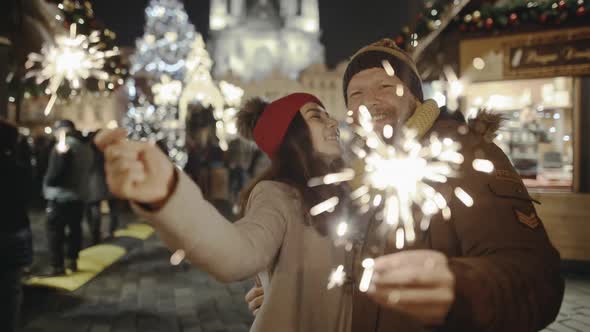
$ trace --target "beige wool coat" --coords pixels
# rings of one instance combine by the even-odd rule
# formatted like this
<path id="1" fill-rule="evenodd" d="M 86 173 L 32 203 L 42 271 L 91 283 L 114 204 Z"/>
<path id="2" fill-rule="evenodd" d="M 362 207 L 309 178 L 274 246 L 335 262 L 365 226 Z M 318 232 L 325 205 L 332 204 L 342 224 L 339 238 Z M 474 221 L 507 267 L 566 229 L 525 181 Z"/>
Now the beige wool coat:
<path id="1" fill-rule="evenodd" d="M 222 282 L 232 282 L 248 279 L 260 273 L 264 282 L 264 302 L 254 321 L 251 331 L 293 332 L 298 331 L 318 332 L 349 331 L 352 314 L 352 298 L 349 285 L 327 289 L 330 274 L 339 264 L 344 264 L 345 256 L 343 249 L 335 247 L 330 239 L 322 236 L 313 228 L 305 224 L 305 216 L 298 193 L 294 188 L 281 182 L 263 181 L 256 185 L 250 195 L 246 209 L 245 217 L 235 223 L 230 223 L 210 204 L 204 199 L 200 189 L 188 176 L 178 170 L 178 182 L 174 192 L 164 207 L 156 212 L 150 212 L 135 206 L 136 212 L 151 222 L 162 239 L 172 251 L 183 249 L 187 258 L 193 265 L 204 270 Z"/>

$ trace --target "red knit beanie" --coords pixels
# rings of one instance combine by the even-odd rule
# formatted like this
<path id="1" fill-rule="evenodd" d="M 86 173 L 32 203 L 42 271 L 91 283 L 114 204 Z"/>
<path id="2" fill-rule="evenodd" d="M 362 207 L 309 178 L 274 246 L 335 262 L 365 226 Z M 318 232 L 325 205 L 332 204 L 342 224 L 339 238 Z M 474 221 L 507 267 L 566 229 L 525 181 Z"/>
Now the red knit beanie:
<path id="1" fill-rule="evenodd" d="M 307 93 L 293 93 L 277 100 L 269 104 L 265 109 L 257 122 L 253 132 L 254 139 L 259 148 L 271 158 L 273 158 L 281 145 L 291 123 L 295 116 L 305 104 L 312 102 L 316 103 L 324 107 L 320 100 L 316 97 Z"/>

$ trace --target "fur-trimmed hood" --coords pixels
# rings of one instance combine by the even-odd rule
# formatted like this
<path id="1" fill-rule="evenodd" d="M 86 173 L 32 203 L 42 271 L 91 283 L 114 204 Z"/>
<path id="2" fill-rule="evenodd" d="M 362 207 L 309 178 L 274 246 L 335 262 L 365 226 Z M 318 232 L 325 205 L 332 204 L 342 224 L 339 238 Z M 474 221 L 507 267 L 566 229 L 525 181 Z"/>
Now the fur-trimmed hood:
<path id="1" fill-rule="evenodd" d="M 478 134 L 483 136 L 485 140 L 490 142 L 494 140 L 497 136 L 497 132 L 505 119 L 501 114 L 495 113 L 491 111 L 485 110 L 481 110 L 476 117 L 468 121 L 468 125 L 471 130 Z"/>

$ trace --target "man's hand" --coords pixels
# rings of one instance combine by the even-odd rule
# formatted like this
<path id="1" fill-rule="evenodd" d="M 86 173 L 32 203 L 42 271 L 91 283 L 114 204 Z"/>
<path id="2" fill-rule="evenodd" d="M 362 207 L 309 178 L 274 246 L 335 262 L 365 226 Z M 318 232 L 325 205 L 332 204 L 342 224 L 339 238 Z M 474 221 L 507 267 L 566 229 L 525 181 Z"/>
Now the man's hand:
<path id="1" fill-rule="evenodd" d="M 245 299 L 248 304 L 249 309 L 255 317 L 259 310 L 264 300 L 264 292 L 262 287 L 258 285 L 256 285 L 246 294 Z"/>
<path id="2" fill-rule="evenodd" d="M 174 173 L 174 166 L 163 152 L 156 146 L 150 143 L 130 141 L 126 140 L 126 131 L 121 129 L 103 130 L 95 137 L 95 145 L 105 153 L 105 170 L 108 184 L 111 192 L 117 197 L 151 205 L 159 205 L 168 197 L 173 185 Z"/>
<path id="3" fill-rule="evenodd" d="M 434 326 L 443 324 L 454 301 L 455 277 L 449 268 L 446 256 L 439 252 L 431 250 L 410 250 L 377 258 L 375 261 L 373 278 L 368 293 L 371 298 L 383 306 L 404 312 L 416 318 L 428 326 Z"/>

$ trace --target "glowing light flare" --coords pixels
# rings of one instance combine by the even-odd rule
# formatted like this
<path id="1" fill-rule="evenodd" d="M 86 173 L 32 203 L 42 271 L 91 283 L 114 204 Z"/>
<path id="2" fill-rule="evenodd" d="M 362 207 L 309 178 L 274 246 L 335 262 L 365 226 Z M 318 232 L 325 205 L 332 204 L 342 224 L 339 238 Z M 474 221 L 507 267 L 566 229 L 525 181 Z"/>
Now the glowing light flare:
<path id="1" fill-rule="evenodd" d="M 464 205 L 468 207 L 472 207 L 474 203 L 473 198 L 466 192 L 461 188 L 460 187 L 456 187 L 454 191 L 455 195 Z"/>
<path id="2" fill-rule="evenodd" d="M 390 125 L 388 124 L 384 126 L 383 130 L 383 134 L 384 138 L 389 139 L 393 136 L 393 127 Z"/>
<path id="3" fill-rule="evenodd" d="M 398 228 L 395 235 L 396 239 L 396 242 L 395 242 L 397 250 L 398 249 L 402 249 L 404 246 L 404 229 L 402 228 Z"/>
<path id="4" fill-rule="evenodd" d="M 52 109 L 54 105 L 57 100 L 57 94 L 53 93 L 51 96 L 49 101 L 44 110 L 44 115 L 47 116 L 50 114 Z"/>
<path id="5" fill-rule="evenodd" d="M 382 200 L 382 196 L 378 194 L 374 197 L 373 202 L 373 206 L 377 207 L 381 204 Z"/>
<path id="6" fill-rule="evenodd" d="M 315 187 L 321 185 L 325 185 L 339 183 L 349 181 L 353 179 L 355 175 L 354 169 L 345 169 L 341 172 L 337 173 L 331 173 L 324 176 L 320 177 L 313 178 L 308 181 L 308 187 Z"/>
<path id="7" fill-rule="evenodd" d="M 171 255 L 170 260 L 170 264 L 174 266 L 176 266 L 180 264 L 185 258 L 186 253 L 185 252 L 185 251 L 180 249 L 178 250 L 177 250 Z"/>
<path id="8" fill-rule="evenodd" d="M 373 274 L 374 260 L 370 258 L 366 258 L 368 259 L 363 260 L 362 265 L 364 269 L 363 274 L 362 272 L 361 280 L 359 284 L 359 290 L 362 292 L 367 292 L 369 288 Z"/>
<path id="9" fill-rule="evenodd" d="M 368 109 L 365 105 L 361 105 L 360 107 L 359 105 L 359 121 L 362 128 L 363 129 L 367 132 L 371 132 L 373 129 L 372 118 L 370 113 Z"/>
<path id="10" fill-rule="evenodd" d="M 403 97 L 404 95 L 405 88 L 404 87 L 402 84 L 398 84 L 396 87 L 396 95 L 399 97 Z"/>
<path id="11" fill-rule="evenodd" d="M 353 191 L 350 195 L 351 199 L 355 200 L 358 199 L 366 194 L 368 194 L 369 190 L 369 187 L 365 185 L 363 185 Z"/>
<path id="12" fill-rule="evenodd" d="M 382 60 L 382 65 L 388 76 L 393 76 L 395 75 L 395 71 L 391 64 L 388 60 Z"/>
<path id="13" fill-rule="evenodd" d="M 385 207 L 385 219 L 386 223 L 393 226 L 397 226 L 397 225 L 399 221 L 400 214 L 399 207 L 399 203 L 396 197 L 392 196 L 387 199 L 387 203 Z"/>
<path id="14" fill-rule="evenodd" d="M 345 222 L 340 222 L 338 225 L 337 230 L 337 234 L 339 237 L 343 237 L 347 232 L 348 228 L 348 224 Z"/>
<path id="15" fill-rule="evenodd" d="M 345 283 L 346 279 L 346 274 L 344 271 L 344 267 L 343 265 L 339 265 L 335 270 L 333 270 L 329 278 L 329 282 L 327 286 L 328 291 L 329 290 L 335 287 L 340 287 Z"/>
<path id="16" fill-rule="evenodd" d="M 458 80 L 454 80 L 456 81 L 451 81 L 449 84 L 449 98 L 447 101 L 447 108 L 451 111 L 456 111 L 459 107 L 459 99 L 462 95 L 464 91 L 464 83 Z"/>
<path id="17" fill-rule="evenodd" d="M 442 210 L 443 219 L 448 221 L 449 220 L 450 220 L 452 215 L 451 213 L 451 209 L 448 207 L 447 207 L 443 209 Z"/>
<path id="18" fill-rule="evenodd" d="M 58 133 L 58 142 L 56 146 L 56 151 L 61 154 L 67 153 L 69 149 L 69 147 L 67 144 L 67 132 L 64 130 L 59 130 Z"/>
<path id="19" fill-rule="evenodd" d="M 326 200 L 322 202 L 311 208 L 310 212 L 311 216 L 316 216 L 320 214 L 328 211 L 334 208 L 338 205 L 339 201 L 339 197 L 333 197 L 331 198 Z"/>
<path id="20" fill-rule="evenodd" d="M 494 165 L 490 160 L 480 159 L 474 159 L 472 163 L 472 167 L 477 171 L 485 173 L 492 173 L 494 170 Z"/>
<path id="21" fill-rule="evenodd" d="M 434 201 L 438 208 L 442 210 L 446 208 L 447 206 L 447 202 L 445 198 L 439 193 L 435 193 L 433 196 Z"/>

